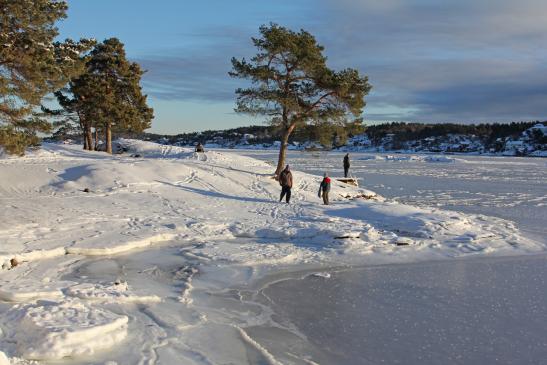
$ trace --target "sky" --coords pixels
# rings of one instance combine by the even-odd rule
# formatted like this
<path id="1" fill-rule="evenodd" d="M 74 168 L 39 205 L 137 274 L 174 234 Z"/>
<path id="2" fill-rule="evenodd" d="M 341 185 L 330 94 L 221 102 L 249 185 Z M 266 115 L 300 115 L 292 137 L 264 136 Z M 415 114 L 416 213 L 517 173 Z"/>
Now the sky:
<path id="1" fill-rule="evenodd" d="M 155 114 L 151 132 L 170 134 L 211 129 L 224 129 L 247 125 L 264 123 L 264 118 L 253 118 L 235 113 L 235 89 L 249 83 L 229 78 L 230 58 L 251 58 L 256 51 L 251 44 L 251 37 L 257 37 L 259 26 L 273 22 L 294 30 L 304 29 L 310 32 L 325 49 L 328 66 L 336 70 L 351 67 L 368 76 L 373 89 L 367 97 L 363 116 L 366 122 L 392 121 L 476 123 L 481 122 L 502 122 L 547 119 L 547 0 L 381 0 L 204 0 L 200 1 L 178 0 L 69 0 L 68 18 L 58 24 L 61 38 L 93 37 L 100 41 L 110 37 L 118 37 L 125 45 L 128 57 L 148 70 L 141 83 Z"/>

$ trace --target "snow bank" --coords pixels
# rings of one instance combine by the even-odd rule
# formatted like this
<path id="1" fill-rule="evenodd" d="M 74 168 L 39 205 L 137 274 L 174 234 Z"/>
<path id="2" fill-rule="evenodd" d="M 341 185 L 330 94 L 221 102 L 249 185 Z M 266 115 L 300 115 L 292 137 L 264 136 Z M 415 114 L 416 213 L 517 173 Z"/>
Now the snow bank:
<path id="1" fill-rule="evenodd" d="M 426 156 L 422 159 L 426 162 L 433 162 L 448 163 L 452 163 L 456 162 L 456 159 L 455 158 L 451 158 L 444 156 Z"/>
<path id="2" fill-rule="evenodd" d="M 100 309 L 90 307 L 80 301 L 66 301 L 61 303 L 51 302 L 40 302 L 34 305 L 16 306 L 8 314 L 11 320 L 19 324 L 14 337 L 22 357 L 32 360 L 59 360 L 65 357 L 90 356 L 97 352 L 111 347 L 123 340 L 127 335 L 127 329 L 128 317 Z"/>
<path id="3" fill-rule="evenodd" d="M 387 155 L 384 157 L 386 161 L 390 161 L 399 162 L 405 161 L 424 162 L 447 163 L 455 163 L 457 159 L 444 156 L 428 156 L 406 155 Z"/>
<path id="4" fill-rule="evenodd" d="M 4 352 L 0 351 L 0 365 L 10 365 L 10 362 L 8 358 L 7 357 Z M 0 156 L 1 158 L 1 153 L 2 151 L 0 149 Z"/>
<path id="5" fill-rule="evenodd" d="M 386 161 L 393 161 L 397 162 L 398 161 L 419 161 L 422 159 L 418 156 L 408 156 L 402 155 L 398 156 L 392 155 L 386 155 L 385 158 Z"/>
<path id="6" fill-rule="evenodd" d="M 530 156 L 535 157 L 547 157 L 547 150 L 537 150 L 531 153 L 530 152 Z"/>
<path id="7" fill-rule="evenodd" d="M 129 139 L 117 139 L 115 142 L 122 150 L 134 155 L 140 155 L 141 157 L 154 158 L 187 158 L 193 155 L 193 149 L 169 145 L 160 145 L 156 143 Z"/>
<path id="8" fill-rule="evenodd" d="M 29 302 L 37 300 L 53 300 L 63 298 L 64 295 L 62 290 L 76 283 L 64 281 L 46 282 L 42 281 L 37 283 L 33 280 L 25 279 L 21 279 L 16 281 L 7 283 L 0 286 L 0 300 L 11 302 Z"/>
<path id="9" fill-rule="evenodd" d="M 137 249 L 141 249 L 153 245 L 153 244 L 168 241 L 177 236 L 174 234 L 161 234 L 140 239 L 137 238 L 133 239 L 129 238 L 127 242 L 119 242 L 112 244 L 104 241 L 101 245 L 94 241 L 83 243 L 77 246 L 67 247 L 65 252 L 68 254 L 74 254 L 88 256 L 101 256 L 118 254 Z"/>
<path id="10" fill-rule="evenodd" d="M 356 159 L 358 160 L 381 160 L 382 158 L 380 156 L 376 155 L 369 155 L 367 156 L 363 156 Z"/>
<path id="11" fill-rule="evenodd" d="M 160 302 L 161 298 L 155 295 L 147 295 L 141 296 L 130 293 L 127 282 L 116 282 L 109 284 L 102 284 L 84 283 L 71 286 L 67 288 L 66 295 L 89 301 L 93 301 L 115 303 L 151 303 Z"/>

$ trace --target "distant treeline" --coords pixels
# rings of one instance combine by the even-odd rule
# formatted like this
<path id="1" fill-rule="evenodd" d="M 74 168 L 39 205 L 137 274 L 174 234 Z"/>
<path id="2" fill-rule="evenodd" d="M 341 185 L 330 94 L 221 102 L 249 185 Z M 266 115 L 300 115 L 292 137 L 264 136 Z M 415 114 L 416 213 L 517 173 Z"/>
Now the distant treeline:
<path id="1" fill-rule="evenodd" d="M 243 135 L 248 134 L 255 136 L 258 143 L 266 143 L 275 141 L 278 137 L 275 133 L 275 128 L 271 126 L 259 126 L 255 125 L 222 130 L 210 130 L 199 132 L 192 132 L 173 135 L 163 135 L 159 134 L 145 133 L 143 137 L 152 140 L 166 139 L 171 144 L 178 142 L 196 143 L 199 142 L 203 143 L 221 138 L 226 141 L 240 140 Z"/>
<path id="2" fill-rule="evenodd" d="M 515 122 L 503 124 L 499 123 L 485 124 L 455 124 L 451 123 L 441 124 L 433 124 L 407 123 L 397 122 L 373 125 L 366 127 L 366 133 L 373 143 L 377 143 L 388 134 L 394 134 L 393 139 L 399 142 L 404 142 L 424 139 L 430 137 L 436 137 L 445 136 L 450 134 L 473 135 L 479 138 L 486 144 L 490 144 L 498 138 L 513 137 L 518 137 L 525 130 L 541 122 L 536 121 L 534 122 Z"/>
<path id="3" fill-rule="evenodd" d="M 452 123 L 432 124 L 395 122 L 372 125 L 348 125 L 344 131 L 328 128 L 324 125 L 308 125 L 291 136 L 291 141 L 302 142 L 318 141 L 330 147 L 335 147 L 345 144 L 347 137 L 351 137 L 365 132 L 374 145 L 379 144 L 381 140 L 389 134 L 393 135 L 393 142 L 405 142 L 415 140 L 420 140 L 430 137 L 440 137 L 452 134 L 475 136 L 481 139 L 485 145 L 491 144 L 499 138 L 512 137 L 518 137 L 522 132 L 538 123 L 547 124 L 547 122 L 534 121 L 534 122 L 493 123 L 473 124 L 456 124 Z M 168 143 L 185 142 L 190 144 L 199 142 L 203 143 L 214 140 L 233 141 L 239 141 L 245 134 L 255 136 L 249 143 L 271 143 L 279 138 L 274 126 L 259 126 L 255 125 L 224 130 L 212 130 L 171 135 L 147 134 L 143 135 L 148 139 L 157 140 L 164 138 Z"/>

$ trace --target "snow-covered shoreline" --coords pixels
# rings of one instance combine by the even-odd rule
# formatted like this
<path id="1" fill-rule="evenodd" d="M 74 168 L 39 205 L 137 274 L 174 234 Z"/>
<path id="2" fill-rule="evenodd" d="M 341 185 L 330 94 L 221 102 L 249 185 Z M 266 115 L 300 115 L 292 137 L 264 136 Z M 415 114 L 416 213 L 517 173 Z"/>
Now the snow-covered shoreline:
<path id="1" fill-rule="evenodd" d="M 184 332 L 191 328 L 205 339 L 221 325 L 206 318 L 195 305 L 193 295 L 203 296 L 208 284 L 202 278 L 229 285 L 231 280 L 248 281 L 260 279 L 260 274 L 282 267 L 344 265 L 412 262 L 484 255 L 521 255 L 545 250 L 544 244 L 524 237 L 511 222 L 497 218 L 409 206 L 387 201 L 371 191 L 336 183 L 331 194 L 333 205 L 324 207 L 317 197 L 319 177 L 295 171 L 294 200 L 288 205 L 278 202 L 279 186 L 270 176 L 273 166 L 251 158 L 211 151 L 199 155 L 188 149 L 130 140 L 122 140 L 131 153 L 112 157 L 98 152 L 86 152 L 73 145 L 45 145 L 43 149 L 22 159 L 0 158 L 0 199 L 4 204 L 0 226 L 0 256 L 3 268 L 0 272 L 0 324 L 3 335 L 0 339 L 0 348 L 12 357 L 40 360 L 97 356 L 106 348 L 103 342 L 93 340 L 93 334 L 112 333 L 109 344 L 113 345 L 135 335 L 150 344 L 150 336 L 139 323 L 140 311 L 160 322 L 172 317 L 176 311 L 189 312 L 173 325 L 159 326 L 161 331 Z M 235 328 L 234 336 L 254 348 L 259 359 L 271 356 L 261 345 L 246 338 L 244 327 L 233 327 L 227 320 L 221 323 L 227 336 Z M 178 346 L 180 359 L 208 358 L 207 348 L 193 345 L 189 339 Z M 98 266 L 93 273 L 103 271 L 111 274 L 99 281 L 88 274 L 74 275 L 73 270 L 94 263 L 112 262 L 116 268 Z M 175 254 L 169 286 L 162 281 L 155 289 L 155 279 L 166 276 L 160 260 L 172 260 L 164 252 Z M 151 265 L 139 269 L 115 266 L 128 257 L 139 257 L 138 265 Z M 37 332 L 49 342 L 22 340 L 26 332 Z M 60 324 L 52 313 L 61 313 L 73 322 Z M 85 332 L 86 347 L 69 336 L 80 337 Z M 131 282 L 129 272 L 141 274 L 138 281 Z M 98 316 L 92 323 L 78 319 Z M 157 265 L 150 264 L 154 257 L 161 258 Z M 199 356 L 190 352 L 199 347 Z M 364 195 L 370 199 L 351 198 Z"/>

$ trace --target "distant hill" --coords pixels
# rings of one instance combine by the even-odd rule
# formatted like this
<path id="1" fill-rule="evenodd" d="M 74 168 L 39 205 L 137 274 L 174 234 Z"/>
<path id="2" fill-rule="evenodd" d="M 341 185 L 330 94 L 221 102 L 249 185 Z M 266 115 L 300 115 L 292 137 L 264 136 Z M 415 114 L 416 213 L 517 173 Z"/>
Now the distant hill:
<path id="1" fill-rule="evenodd" d="M 358 127 L 351 125 L 351 130 L 329 129 L 318 126 L 310 125 L 295 132 L 289 140 L 289 149 L 318 149 L 352 151 L 393 151 L 449 153 L 483 153 L 513 155 L 547 156 L 547 122 L 533 121 L 528 122 L 469 124 L 455 124 L 451 123 L 433 124 L 395 122 Z M 124 133 L 123 137 L 139 138 L 170 145 L 185 146 L 194 146 L 200 142 L 207 148 L 251 148 L 266 149 L 279 147 L 279 133 L 271 126 L 259 126 L 255 125 L 222 130 L 214 130 L 168 135 L 145 133 L 137 135 Z M 56 136 L 57 139 L 80 138 L 77 136 Z"/>

